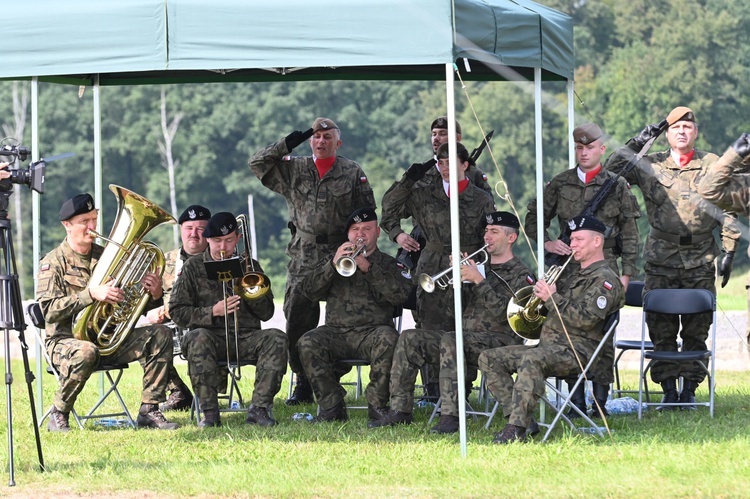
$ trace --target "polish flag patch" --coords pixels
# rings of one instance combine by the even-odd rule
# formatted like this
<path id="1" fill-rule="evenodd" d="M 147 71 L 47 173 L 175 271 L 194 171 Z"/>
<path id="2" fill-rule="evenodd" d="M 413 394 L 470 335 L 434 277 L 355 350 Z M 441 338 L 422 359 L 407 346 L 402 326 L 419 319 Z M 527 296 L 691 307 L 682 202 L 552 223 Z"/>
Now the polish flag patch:
<path id="1" fill-rule="evenodd" d="M 360 182 L 363 183 L 367 183 L 368 181 L 366 176 L 361 176 L 360 178 Z"/>
<path id="2" fill-rule="evenodd" d="M 487 182 L 488 178 L 486 174 L 482 174 L 482 177 L 485 182 L 486 180 Z"/>
<path id="3" fill-rule="evenodd" d="M 535 283 L 535 281 L 533 277 L 529 275 L 527 275 L 526 279 L 527 281 L 530 285 Z"/>
<path id="4" fill-rule="evenodd" d="M 610 282 L 606 281 L 604 281 L 603 287 L 608 290 L 611 290 L 613 286 Z"/>
<path id="5" fill-rule="evenodd" d="M 50 269 L 50 264 L 45 264 L 41 266 L 40 271 L 40 272 L 44 272 Z"/>

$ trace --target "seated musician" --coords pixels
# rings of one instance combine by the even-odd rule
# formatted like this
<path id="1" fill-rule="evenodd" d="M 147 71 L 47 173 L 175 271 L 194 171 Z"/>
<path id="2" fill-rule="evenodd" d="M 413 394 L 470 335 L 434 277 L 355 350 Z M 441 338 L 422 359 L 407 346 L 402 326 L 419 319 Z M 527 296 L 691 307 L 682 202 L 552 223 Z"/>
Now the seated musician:
<path id="1" fill-rule="evenodd" d="M 495 436 L 494 443 L 504 444 L 523 440 L 539 431 L 538 426 L 532 418 L 541 397 L 545 392 L 545 379 L 552 376 L 561 377 L 578 375 L 600 343 L 606 318 L 624 305 L 625 290 L 617 274 L 608 264 L 604 257 L 605 225 L 594 217 L 575 217 L 568 222 L 571 231 L 570 246 L 580 267 L 567 279 L 565 289 L 559 294 L 555 284 L 539 280 L 534 287 L 534 295 L 543 301 L 548 311 L 547 319 L 543 324 L 538 346 L 515 345 L 486 350 L 479 355 L 479 366 L 486 376 L 488 389 L 500 404 L 508 423 L 502 431 Z"/>
<path id="2" fill-rule="evenodd" d="M 102 255 L 103 248 L 94 242 L 94 236 L 88 231 L 96 229 L 98 210 L 94 208 L 93 198 L 88 194 L 79 194 L 62 204 L 59 217 L 68 234 L 61 244 L 42 259 L 38 275 L 37 298 L 46 322 L 45 347 L 54 368 L 59 374 L 59 383 L 48 425 L 49 431 L 64 432 L 69 431 L 69 414 L 86 382 L 99 364 L 125 364 L 138 360 L 144 370 L 142 400 L 137 419 L 138 426 L 161 429 L 175 429 L 179 425 L 167 421 L 159 409 L 159 403 L 165 400 L 168 372 L 173 352 L 172 332 L 166 326 L 158 325 L 133 329 L 115 352 L 105 357 L 100 356 L 100 349 L 90 341 L 76 339 L 71 331 L 74 319 L 79 312 L 98 301 L 114 305 L 124 300 L 125 290 L 108 283 L 95 286 L 88 286 L 94 268 Z M 141 283 L 155 301 L 162 298 L 162 282 L 158 275 L 147 272 Z"/>
<path id="3" fill-rule="evenodd" d="M 211 217 L 203 233 L 208 242 L 208 249 L 186 261 L 171 294 L 169 305 L 170 316 L 178 326 L 189 329 L 183 340 L 183 348 L 193 389 L 204 414 L 199 427 L 217 427 L 221 425 L 218 402 L 218 387 L 220 383 L 220 372 L 216 362 L 226 360 L 226 351 L 231 352 L 229 361 L 257 359 L 252 403 L 247 412 L 246 423 L 262 426 L 272 426 L 276 424 L 271 414 L 274 397 L 280 389 L 288 358 L 286 334 L 278 329 L 260 329 L 261 321 L 268 321 L 274 314 L 273 296 L 271 291 L 254 300 L 246 300 L 230 292 L 225 300 L 222 281 L 209 280 L 204 262 L 221 260 L 232 255 L 239 240 L 238 224 L 234 215 L 228 212 L 220 212 Z M 260 269 L 259 263 L 253 259 L 253 269 Z M 237 315 L 236 328 L 233 314 Z"/>
<path id="4" fill-rule="evenodd" d="M 393 325 L 394 312 L 407 298 L 411 284 L 401 274 L 394 258 L 378 250 L 377 241 L 380 234 L 375 210 L 369 207 L 358 209 L 349 216 L 346 226 L 349 241 L 339 246 L 336 253 L 322 259 L 302 281 L 302 291 L 311 301 L 326 300 L 325 325 L 311 330 L 304 334 L 297 345 L 303 368 L 320 406 L 320 413 L 314 421 L 346 421 L 348 417 L 344 399 L 346 392 L 340 383 L 335 366 L 337 360 L 354 358 L 367 360 L 370 365 L 370 381 L 365 391 L 368 404 L 368 415 L 371 421 L 385 414 L 388 398 L 389 372 L 398 334 Z M 341 258 L 353 258 L 356 267 L 348 277 L 340 274 Z M 355 255 L 361 244 L 364 250 Z"/>

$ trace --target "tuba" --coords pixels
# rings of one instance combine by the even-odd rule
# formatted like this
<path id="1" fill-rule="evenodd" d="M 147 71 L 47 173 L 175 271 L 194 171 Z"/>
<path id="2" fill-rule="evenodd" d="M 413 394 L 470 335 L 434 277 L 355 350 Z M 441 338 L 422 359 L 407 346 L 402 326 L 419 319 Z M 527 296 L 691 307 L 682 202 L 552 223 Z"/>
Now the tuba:
<path id="1" fill-rule="evenodd" d="M 540 338 L 542 326 L 546 320 L 546 316 L 542 312 L 543 303 L 541 299 L 535 296 L 533 290 L 533 286 L 526 286 L 513 295 L 509 302 L 506 312 L 508 322 L 513 331 L 519 336 L 528 340 L 537 340 Z M 568 264 L 573 258 L 575 251 L 573 251 L 563 265 L 559 266 L 553 265 L 548 269 L 543 278 L 546 283 L 553 284 L 560 276 Z"/>
<path id="2" fill-rule="evenodd" d="M 256 271 L 252 262 L 252 256 L 250 248 L 250 242 L 247 218 L 244 214 L 240 214 L 236 218 L 239 227 L 243 238 L 245 263 L 246 267 L 245 272 L 238 285 L 237 293 L 245 300 L 253 300 L 258 299 L 266 295 L 271 288 L 271 282 L 267 275 L 261 272 Z"/>
<path id="3" fill-rule="evenodd" d="M 89 282 L 89 287 L 110 283 L 122 289 L 125 295 L 123 302 L 113 305 L 102 302 L 95 302 L 79 312 L 73 323 L 73 334 L 77 339 L 94 342 L 103 357 L 113 354 L 132 330 L 150 298 L 148 293 L 139 282 L 148 271 L 162 276 L 166 258 L 157 245 L 149 241 L 140 241 L 150 230 L 164 223 L 176 223 L 175 219 L 167 212 L 147 199 L 125 188 L 110 183 L 109 188 L 117 197 L 118 207 L 116 218 L 108 238 L 92 231 L 93 235 L 107 242 Z"/>

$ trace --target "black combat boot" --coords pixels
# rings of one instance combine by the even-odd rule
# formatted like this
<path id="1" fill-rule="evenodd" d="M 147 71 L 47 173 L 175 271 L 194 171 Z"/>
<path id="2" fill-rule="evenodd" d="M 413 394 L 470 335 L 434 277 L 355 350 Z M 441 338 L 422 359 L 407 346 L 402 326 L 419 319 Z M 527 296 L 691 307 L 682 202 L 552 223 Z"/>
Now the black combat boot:
<path id="1" fill-rule="evenodd" d="M 585 384 L 581 382 L 572 395 L 570 402 L 571 404 L 581 410 L 585 415 L 587 412 L 587 407 L 585 393 Z M 568 411 L 566 415 L 569 419 L 581 418 L 580 414 L 571 408 Z M 575 382 L 567 381 L 569 391 L 574 386 Z"/>
<path id="2" fill-rule="evenodd" d="M 378 420 L 387 415 L 389 411 L 388 407 L 377 407 L 372 405 L 368 403 L 368 421 L 374 421 Z"/>
<path id="3" fill-rule="evenodd" d="M 606 408 L 606 403 L 608 399 L 609 391 L 609 384 L 605 385 L 593 382 L 593 394 L 596 401 L 592 408 L 591 418 L 609 417 L 609 414 Z M 599 412 L 601 407 L 601 413 Z"/>
<path id="4" fill-rule="evenodd" d="M 302 374 L 296 373 L 296 384 L 292 396 L 286 401 L 286 405 L 291 406 L 314 403 L 312 388 L 307 378 Z"/>
<path id="5" fill-rule="evenodd" d="M 695 391 L 699 384 L 698 382 L 688 380 L 684 380 L 683 387 L 679 397 L 679 402 L 682 403 L 695 404 Z M 687 405 L 685 406 L 680 406 L 680 410 L 697 410 L 696 405 Z"/>
<path id="6" fill-rule="evenodd" d="M 430 433 L 443 434 L 450 434 L 455 433 L 459 431 L 459 417 L 451 415 L 441 415 L 441 416 L 437 425 L 430 429 Z"/>
<path id="7" fill-rule="evenodd" d="M 69 422 L 69 412 L 64 412 L 58 411 L 54 405 L 49 415 L 48 427 L 48 431 L 55 432 L 66 432 L 70 431 Z"/>
<path id="8" fill-rule="evenodd" d="M 526 429 L 522 427 L 511 424 L 507 424 L 501 432 L 496 434 L 494 440 L 493 438 L 493 443 L 500 444 L 507 444 L 518 441 L 524 441 L 526 437 Z"/>
<path id="9" fill-rule="evenodd" d="M 343 400 L 328 409 L 321 409 L 318 415 L 312 421 L 313 423 L 326 422 L 333 422 L 335 421 L 344 422 L 348 421 L 348 413 L 344 402 Z"/>
<path id="10" fill-rule="evenodd" d="M 209 410 L 203 411 L 203 416 L 202 420 L 198 424 L 198 428 L 221 427 L 221 421 L 219 411 L 218 409 Z"/>
<path id="11" fill-rule="evenodd" d="M 676 378 L 670 378 L 661 382 L 662 390 L 663 388 L 664 394 L 661 403 L 664 404 L 675 403 L 679 401 L 677 389 Z M 670 410 L 674 410 L 677 408 L 674 406 L 658 406 L 657 411 Z"/>
<path id="12" fill-rule="evenodd" d="M 163 412 L 175 410 L 187 410 L 193 405 L 193 396 L 188 387 L 184 385 L 179 388 L 172 391 L 165 402 L 159 403 L 159 409 Z"/>
<path id="13" fill-rule="evenodd" d="M 179 428 L 179 424 L 169 422 L 160 411 L 158 404 L 148 404 L 142 403 L 137 420 L 138 426 L 142 428 L 151 428 L 163 430 L 174 430 Z"/>
<path id="14" fill-rule="evenodd" d="M 252 424 L 257 425 L 263 427 L 268 427 L 276 425 L 277 421 L 270 416 L 269 412 L 266 408 L 262 407 L 251 406 L 247 411 L 246 422 L 248 424 Z"/>
<path id="15" fill-rule="evenodd" d="M 407 425 L 413 422 L 413 414 L 399 411 L 389 410 L 388 414 L 377 420 L 369 422 L 367 426 L 371 429 L 376 428 L 401 424 Z"/>

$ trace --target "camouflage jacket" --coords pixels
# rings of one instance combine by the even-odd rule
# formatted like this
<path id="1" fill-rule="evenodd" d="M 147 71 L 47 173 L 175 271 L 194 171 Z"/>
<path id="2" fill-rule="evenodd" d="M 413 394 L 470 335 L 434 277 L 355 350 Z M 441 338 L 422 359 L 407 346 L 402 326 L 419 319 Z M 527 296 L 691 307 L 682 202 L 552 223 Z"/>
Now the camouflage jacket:
<path id="1" fill-rule="evenodd" d="M 173 321 L 182 328 L 204 328 L 223 333 L 225 326 L 225 316 L 212 316 L 212 307 L 224 299 L 222 282 L 208 279 L 204 261 L 213 261 L 208 247 L 202 254 L 193 256 L 187 260 L 182 268 L 180 278 L 176 281 L 170 297 L 169 308 Z M 243 300 L 238 313 L 238 324 L 240 332 L 250 332 L 260 329 L 262 321 L 267 321 L 273 316 L 274 312 L 273 294 L 270 290 L 266 295 L 255 300 L 249 301 Z M 234 317 L 229 315 L 229 327 L 232 331 L 234 327 Z M 253 264 L 256 271 L 263 272 L 257 261 L 253 260 Z"/>
<path id="2" fill-rule="evenodd" d="M 359 208 L 376 205 L 372 189 L 362 168 L 356 163 L 338 155 L 331 169 L 321 180 L 312 157 L 287 156 L 285 138 L 257 152 L 249 160 L 250 168 L 264 186 L 283 196 L 287 203 L 290 219 L 296 229 L 286 250 L 290 260 L 290 273 L 303 273 L 322 258 L 335 250 L 346 240 L 345 223 L 350 214 Z"/>
<path id="3" fill-rule="evenodd" d="M 616 186 L 595 213 L 596 217 L 613 231 L 605 244 L 605 256 L 612 267 L 617 270 L 617 256 L 614 252 L 615 238 L 620 237 L 622 242 L 622 274 L 632 276 L 636 275 L 640 241 L 636 221 L 640 216 L 640 211 L 626 181 L 620 177 Z M 557 175 L 548 183 L 543 192 L 544 224 L 544 242 L 553 240 L 548 231 L 551 222 L 556 216 L 561 226 L 580 214 L 588 203 L 608 180 L 616 175 L 603 169 L 588 184 L 584 184 L 578 176 L 578 168 L 573 168 Z M 537 202 L 534 198 L 529 204 L 524 226 L 526 232 L 532 239 L 537 237 Z"/>
<path id="4" fill-rule="evenodd" d="M 549 342 L 569 346 L 572 341 L 576 351 L 587 359 L 592 355 L 603 336 L 603 327 L 606 317 L 624 307 L 625 293 L 624 288 L 618 276 L 609 266 L 605 259 L 579 270 L 569 278 L 567 289 L 561 293 L 556 292 L 544 304 L 548 311 L 547 318 L 542 328 L 539 346 Z"/>
<path id="5" fill-rule="evenodd" d="M 451 248 L 451 230 L 450 201 L 443 187 L 442 178 L 438 177 L 430 184 L 420 185 L 404 175 L 401 180 L 395 183 L 383 197 L 383 215 L 380 225 L 389 235 L 392 240 L 401 232 L 400 220 L 414 217 L 415 222 L 421 227 L 427 243 L 421 254 L 416 271 L 416 275 L 425 272 L 431 274 L 448 267 Z M 492 197 L 470 182 L 468 187 L 459 195 L 459 232 L 462 251 L 471 253 L 483 246 L 483 221 L 486 215 L 495 210 Z"/>
<path id="6" fill-rule="evenodd" d="M 504 336 L 507 345 L 522 343 L 522 338 L 514 333 L 508 324 L 506 312 L 512 294 L 511 289 L 515 292 L 527 286 L 533 285 L 536 281 L 533 275 L 526 265 L 515 256 L 507 262 L 499 264 L 485 265 L 486 278 L 478 284 L 464 284 L 464 300 L 463 326 L 466 331 L 493 332 Z M 500 278 L 505 279 L 505 283 Z"/>
<path id="7" fill-rule="evenodd" d="M 466 176 L 470 179 L 472 183 L 486 192 L 493 198 L 493 192 L 488 182 L 487 176 L 478 166 L 473 166 L 470 170 L 466 172 Z M 435 181 L 436 178 L 442 178 L 438 168 L 434 167 L 429 170 L 421 180 L 417 182 L 417 187 L 422 187 L 430 184 Z"/>
<path id="8" fill-rule="evenodd" d="M 719 160 L 710 166 L 706 175 L 699 185 L 699 191 L 702 197 L 722 209 L 735 211 L 746 216 L 750 215 L 750 173 L 746 173 L 750 165 L 750 156 L 742 159 L 731 146 Z"/>
<path id="9" fill-rule="evenodd" d="M 351 277 L 342 277 L 333 266 L 333 254 L 321 260 L 312 271 L 303 280 L 301 285 L 302 291 L 311 301 L 326 300 L 325 325 L 334 327 L 347 328 L 364 326 L 393 325 L 393 318 L 397 308 L 401 306 L 407 298 L 412 284 L 402 276 L 394 258 L 377 250 L 366 257 L 372 265 L 366 274 L 358 269 Z"/>
<path id="10" fill-rule="evenodd" d="M 644 259 L 651 264 L 674 268 L 689 269 L 713 263 L 719 249 L 711 232 L 721 226 L 723 248 L 727 251 L 736 251 L 740 234 L 736 215 L 722 211 L 703 200 L 698 193 L 698 186 L 707 172 L 708 167 L 718 159 L 714 154 L 696 150 L 693 160 L 682 168 L 676 164 L 668 151 L 645 155 L 638 167 L 631 170 L 625 178 L 632 184 L 639 186 L 643 195 L 651 228 L 644 250 Z M 627 145 L 612 153 L 604 167 L 616 173 L 626 166 L 634 153 Z M 664 234 L 671 238 L 684 238 L 684 243 L 666 240 Z"/>
<path id="11" fill-rule="evenodd" d="M 94 302 L 87 288 L 93 269 L 101 256 L 103 247 L 93 243 L 90 255 L 85 256 L 74 252 L 65 239 L 59 246 L 50 252 L 41 260 L 38 276 L 36 299 L 39 303 L 46 322 L 46 340 L 47 344 L 57 339 L 73 337 L 72 332 L 72 325 L 76 315 Z"/>

